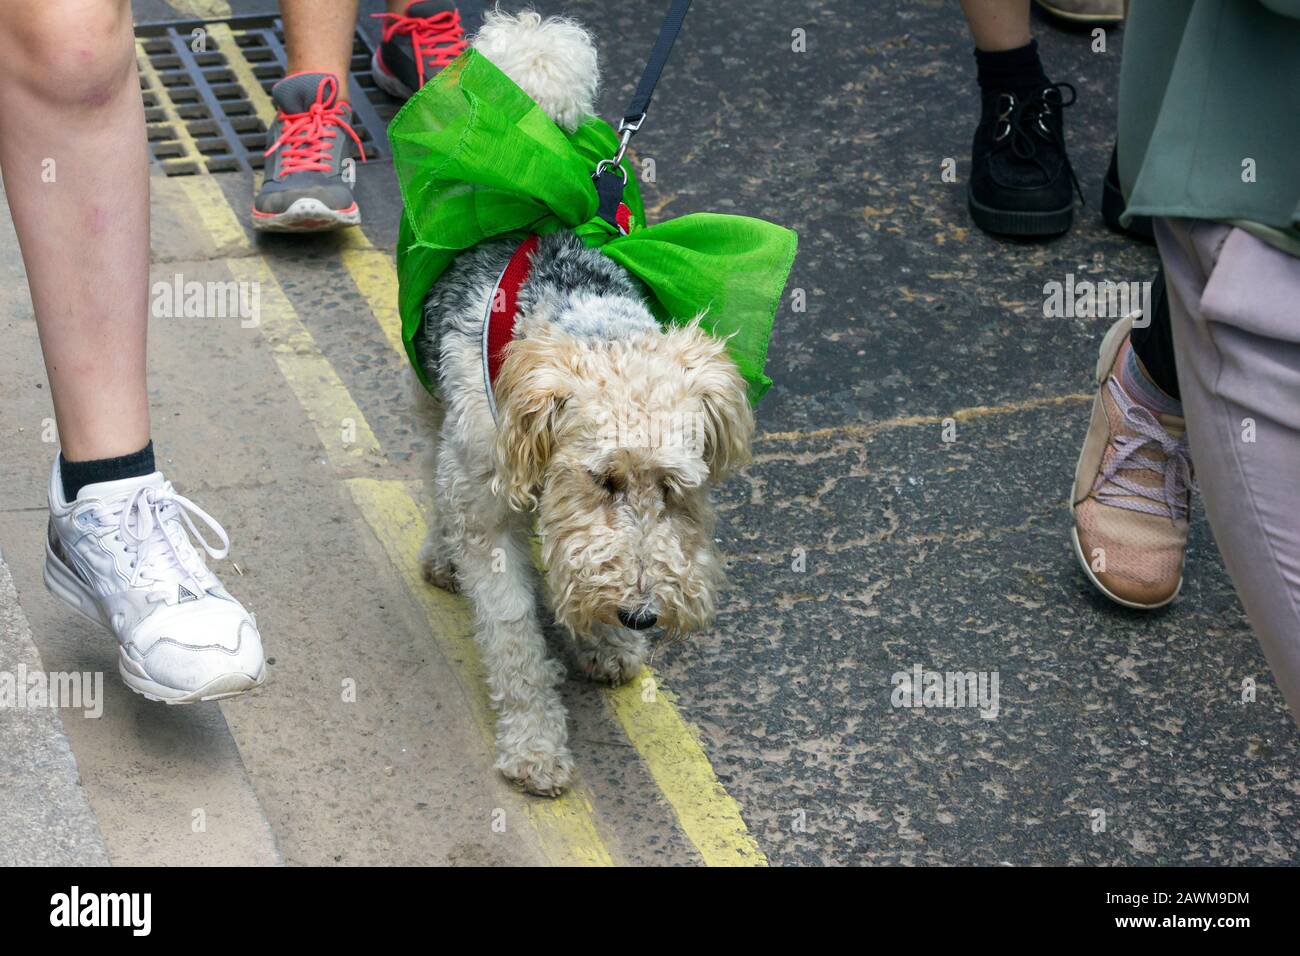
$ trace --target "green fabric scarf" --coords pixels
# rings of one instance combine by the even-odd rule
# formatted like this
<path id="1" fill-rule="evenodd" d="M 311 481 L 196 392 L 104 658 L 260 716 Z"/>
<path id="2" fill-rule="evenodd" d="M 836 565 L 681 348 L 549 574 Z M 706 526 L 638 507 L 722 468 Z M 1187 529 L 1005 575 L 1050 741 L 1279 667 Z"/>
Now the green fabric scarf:
<path id="1" fill-rule="evenodd" d="M 755 403 L 772 384 L 763 371 L 774 315 L 793 261 L 797 239 L 792 231 L 758 219 L 708 213 L 690 214 L 647 227 L 640 193 L 628 159 L 622 165 L 629 175 L 624 197 L 633 223 L 628 236 L 596 216 L 598 201 L 591 175 L 597 162 L 614 154 L 620 138 L 608 124 L 591 116 L 572 134 L 565 134 L 527 95 L 484 56 L 470 49 L 416 93 L 393 119 L 388 130 L 404 207 L 397 248 L 400 311 L 406 348 L 425 387 L 433 388 L 415 358 L 413 342 L 422 320 L 421 303 L 429 289 L 459 253 L 489 239 L 571 229 L 588 246 L 599 249 L 644 283 L 649 307 L 661 324 L 682 324 L 705 312 L 702 325 L 710 334 L 728 337 L 728 348 L 748 386 L 750 400 Z"/>

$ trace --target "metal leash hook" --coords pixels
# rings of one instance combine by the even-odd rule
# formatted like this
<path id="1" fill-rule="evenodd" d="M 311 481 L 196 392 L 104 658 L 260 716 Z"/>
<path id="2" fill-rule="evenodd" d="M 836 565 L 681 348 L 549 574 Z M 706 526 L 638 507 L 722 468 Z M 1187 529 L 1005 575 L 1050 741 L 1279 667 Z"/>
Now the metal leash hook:
<path id="1" fill-rule="evenodd" d="M 628 183 L 629 173 L 622 163 L 632 138 L 644 123 L 654 91 L 690 5 L 690 0 L 673 0 L 627 112 L 617 125 L 621 140 L 613 157 L 598 162 L 592 176 L 599 199 L 598 216 L 623 231 L 624 227 L 617 222 L 623 189 Z M 613 167 L 621 177 L 621 183 L 607 173 Z M 624 209 L 624 219 L 628 212 Z"/>
<path id="2" fill-rule="evenodd" d="M 622 133 L 620 143 L 614 156 L 610 159 L 603 159 L 599 161 L 592 176 L 593 180 L 598 180 L 603 171 L 612 166 L 621 173 L 624 185 L 626 185 L 628 178 L 627 171 L 621 165 L 632 137 L 641 127 L 647 115 L 643 112 L 635 121 L 631 122 L 625 119 L 620 120 L 617 132 Z"/>

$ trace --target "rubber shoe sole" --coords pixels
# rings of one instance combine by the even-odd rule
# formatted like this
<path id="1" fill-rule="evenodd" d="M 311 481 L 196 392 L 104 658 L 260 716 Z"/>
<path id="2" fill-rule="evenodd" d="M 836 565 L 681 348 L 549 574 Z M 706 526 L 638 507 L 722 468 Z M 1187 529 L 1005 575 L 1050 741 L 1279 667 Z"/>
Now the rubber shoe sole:
<path id="1" fill-rule="evenodd" d="M 134 666 L 123 650 L 119 653 L 119 674 L 130 689 L 149 700 L 174 705 L 179 705 L 220 700 L 235 697 L 261 686 L 265 681 L 265 670 L 256 678 L 240 673 L 232 673 L 218 676 L 199 689 L 189 692 L 178 691 L 152 681 L 134 671 Z"/>
<path id="2" fill-rule="evenodd" d="M 217 676 L 202 687 L 192 691 L 168 687 L 151 680 L 130 658 L 119 644 L 119 673 L 128 688 L 150 700 L 172 704 L 186 704 L 234 697 L 261 686 L 267 677 L 265 663 L 258 675 L 252 676 L 239 671 Z M 111 627 L 103 619 L 97 603 L 85 585 L 54 553 L 47 540 L 43 580 L 48 591 L 90 622 L 113 634 Z"/>
<path id="3" fill-rule="evenodd" d="M 971 194 L 968 186 L 968 204 L 973 221 L 986 232 L 998 235 L 1025 237 L 1053 236 L 1067 232 L 1072 225 L 1073 203 L 1059 210 L 1049 211 L 1024 211 L 995 209 L 979 203 Z"/>
<path id="4" fill-rule="evenodd" d="M 380 52 L 377 47 L 372 55 L 372 75 L 377 86 L 388 95 L 399 100 L 405 101 L 414 95 L 414 91 L 405 85 L 396 75 L 391 73 L 384 64 Z"/>
<path id="5" fill-rule="evenodd" d="M 1124 17 L 1111 14 L 1094 14 L 1063 10 L 1044 0 L 1036 0 L 1038 6 L 1053 16 L 1067 22 L 1079 24 L 1119 24 L 1124 22 Z"/>
<path id="6" fill-rule="evenodd" d="M 334 210 L 316 198 L 304 197 L 293 202 L 284 212 L 276 214 L 260 212 L 255 207 L 252 211 L 252 225 L 256 231 L 293 233 L 318 232 L 359 225 L 360 221 L 359 209 L 356 203 L 343 210 Z"/>

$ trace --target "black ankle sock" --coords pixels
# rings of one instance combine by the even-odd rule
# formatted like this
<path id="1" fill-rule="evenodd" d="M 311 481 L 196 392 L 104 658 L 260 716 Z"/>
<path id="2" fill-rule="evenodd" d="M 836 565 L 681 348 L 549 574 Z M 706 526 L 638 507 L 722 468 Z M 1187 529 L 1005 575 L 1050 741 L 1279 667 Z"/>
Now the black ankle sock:
<path id="1" fill-rule="evenodd" d="M 1047 78 L 1039 58 L 1037 41 L 1032 39 L 1024 46 L 1009 50 L 992 52 L 975 49 L 978 82 L 983 92 L 1013 91 L 1017 92 L 1046 84 Z"/>
<path id="2" fill-rule="evenodd" d="M 1162 268 L 1157 274 L 1152 284 L 1152 315 L 1147 325 L 1133 328 L 1130 334 L 1130 342 L 1154 384 L 1177 402 L 1181 400 L 1172 337 L 1172 330 L 1164 277 Z"/>
<path id="3" fill-rule="evenodd" d="M 59 459 L 60 471 L 65 499 L 69 502 L 75 501 L 84 486 L 105 482 L 148 475 L 155 470 L 153 446 L 151 440 L 143 449 L 130 454 L 112 458 L 80 462 L 69 461 L 60 452 Z"/>

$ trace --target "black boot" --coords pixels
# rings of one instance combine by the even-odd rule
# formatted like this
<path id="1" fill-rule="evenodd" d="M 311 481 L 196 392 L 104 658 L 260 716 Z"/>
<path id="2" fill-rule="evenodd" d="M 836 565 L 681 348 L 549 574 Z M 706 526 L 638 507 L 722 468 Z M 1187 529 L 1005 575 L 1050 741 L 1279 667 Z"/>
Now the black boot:
<path id="1" fill-rule="evenodd" d="M 968 198 L 972 218 L 985 232 L 1022 237 L 1049 236 L 1065 232 L 1070 227 L 1078 184 L 1066 151 L 1062 110 L 1075 101 L 1075 89 L 1068 83 L 1050 83 L 1038 63 L 1035 41 L 1024 48 L 992 54 L 977 51 L 982 95 L 982 114 L 974 138 Z"/>

